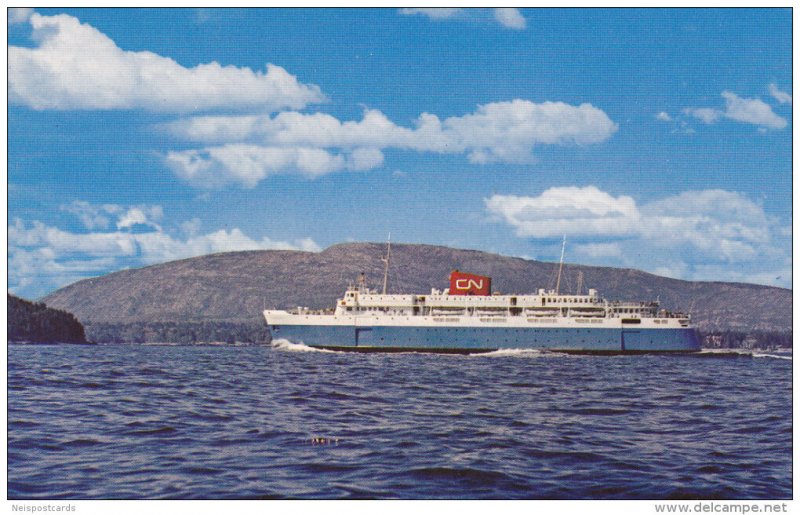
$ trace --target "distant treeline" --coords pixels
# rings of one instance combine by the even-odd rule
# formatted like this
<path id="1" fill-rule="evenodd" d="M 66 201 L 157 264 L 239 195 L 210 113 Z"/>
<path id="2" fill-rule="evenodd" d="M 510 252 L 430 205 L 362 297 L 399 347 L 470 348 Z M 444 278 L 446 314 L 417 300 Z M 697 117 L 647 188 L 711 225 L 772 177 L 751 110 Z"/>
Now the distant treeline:
<path id="1" fill-rule="evenodd" d="M 792 348 L 792 332 L 758 331 L 745 332 L 741 331 L 716 331 L 704 332 L 700 331 L 699 334 L 704 348 L 743 348 L 747 349 L 752 348 L 762 349 L 769 348 Z"/>
<path id="2" fill-rule="evenodd" d="M 87 332 L 92 340 L 101 343 L 179 343 L 188 344 L 218 342 L 232 343 L 268 343 L 270 339 L 269 332 L 264 321 L 255 320 L 242 322 L 214 321 L 180 322 L 143 322 L 121 323 L 97 323 L 87 324 Z"/>
<path id="3" fill-rule="evenodd" d="M 260 320 L 240 322 L 214 321 L 180 322 L 153 322 L 113 323 L 87 324 L 87 333 L 92 341 L 104 343 L 179 343 L 190 344 L 214 342 L 263 344 L 270 342 L 270 335 L 264 322 Z M 747 332 L 737 331 L 699 332 L 704 348 L 792 348 L 792 333 L 760 331 Z"/>
<path id="4" fill-rule="evenodd" d="M 7 319 L 8 342 L 55 343 L 87 343 L 85 336 L 84 328 L 72 314 L 64 311 L 49 308 L 43 303 L 35 303 L 7 294 Z"/>

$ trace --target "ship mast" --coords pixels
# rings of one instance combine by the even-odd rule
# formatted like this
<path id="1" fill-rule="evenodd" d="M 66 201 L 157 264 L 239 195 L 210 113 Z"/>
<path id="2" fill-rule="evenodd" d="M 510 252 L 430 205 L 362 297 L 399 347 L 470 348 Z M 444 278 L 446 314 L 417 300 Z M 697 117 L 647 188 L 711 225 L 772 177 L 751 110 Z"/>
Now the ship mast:
<path id="1" fill-rule="evenodd" d="M 385 258 L 381 258 L 385 265 L 384 271 L 383 288 L 382 292 L 384 296 L 387 292 L 389 267 L 391 244 L 390 236 L 390 232 L 387 241 L 387 253 Z"/>
<path id="2" fill-rule="evenodd" d="M 557 296 L 559 294 L 561 277 L 562 273 L 563 266 L 564 256 L 566 241 L 566 235 L 564 235 L 562 243 L 561 255 L 557 280 L 555 292 Z"/>

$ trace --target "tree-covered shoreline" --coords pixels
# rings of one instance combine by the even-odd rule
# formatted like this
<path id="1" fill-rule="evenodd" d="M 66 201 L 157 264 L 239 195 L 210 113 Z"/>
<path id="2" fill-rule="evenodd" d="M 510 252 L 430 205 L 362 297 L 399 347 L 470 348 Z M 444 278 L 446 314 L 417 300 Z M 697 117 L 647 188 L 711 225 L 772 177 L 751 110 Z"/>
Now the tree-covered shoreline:
<path id="1" fill-rule="evenodd" d="M 61 310 L 49 308 L 43 303 L 31 302 L 7 293 L 7 336 L 9 342 L 50 343 L 63 343 L 84 344 L 89 343 L 86 338 L 84 327 L 72 314 Z"/>
<path id="2" fill-rule="evenodd" d="M 219 321 L 156 322 L 109 323 L 87 324 L 87 331 L 92 340 L 103 343 L 169 343 L 190 344 L 213 343 L 234 343 L 267 344 L 271 339 L 264 321 L 256 320 L 239 322 Z M 703 348 L 754 349 L 792 349 L 792 333 L 773 331 L 698 331 Z"/>
<path id="3" fill-rule="evenodd" d="M 263 321 L 255 320 L 241 322 L 219 321 L 203 321 L 169 322 L 160 321 L 148 322 L 110 323 L 93 323 L 87 325 L 87 332 L 92 340 L 101 343 L 172 343 L 187 344 L 210 343 L 226 343 L 231 344 L 238 343 L 265 344 L 271 341 L 268 329 Z"/>

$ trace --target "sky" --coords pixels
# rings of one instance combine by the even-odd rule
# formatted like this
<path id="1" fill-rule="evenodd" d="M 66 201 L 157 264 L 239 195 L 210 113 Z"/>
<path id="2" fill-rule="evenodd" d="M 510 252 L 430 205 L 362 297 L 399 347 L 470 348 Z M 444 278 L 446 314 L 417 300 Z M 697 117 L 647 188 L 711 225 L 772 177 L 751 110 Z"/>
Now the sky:
<path id="1" fill-rule="evenodd" d="M 749 282 L 791 288 L 792 138 L 792 22 L 790 9 L 11 9 L 8 17 L 8 291 L 34 299 L 80 279 L 209 253 L 256 249 L 294 249 L 314 252 L 347 241 L 386 241 L 443 245 L 556 262 L 566 235 L 566 262 L 639 269 L 678 279 Z"/>

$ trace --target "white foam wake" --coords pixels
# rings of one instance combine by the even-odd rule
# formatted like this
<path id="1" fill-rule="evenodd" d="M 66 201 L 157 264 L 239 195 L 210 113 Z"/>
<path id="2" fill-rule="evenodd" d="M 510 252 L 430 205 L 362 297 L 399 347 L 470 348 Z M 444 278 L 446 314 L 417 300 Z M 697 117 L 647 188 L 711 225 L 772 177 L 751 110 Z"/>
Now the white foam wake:
<path id="1" fill-rule="evenodd" d="M 287 352 L 313 352 L 336 353 L 336 351 L 314 348 L 301 343 L 294 343 L 285 339 L 276 339 L 271 342 L 271 345 L 274 349 Z"/>
<path id="2" fill-rule="evenodd" d="M 767 358 L 788 360 L 792 360 L 792 355 L 774 354 L 745 349 L 702 349 L 700 354 L 712 354 L 731 355 L 735 354 L 757 358 Z"/>
<path id="3" fill-rule="evenodd" d="M 765 353 L 761 353 L 753 352 L 752 355 L 753 357 L 766 358 L 781 359 L 788 360 L 792 360 L 792 356 L 790 355 L 781 355 Z"/>
<path id="4" fill-rule="evenodd" d="M 721 354 L 726 355 L 737 354 L 748 355 L 751 353 L 744 349 L 722 348 L 704 348 L 706 349 L 701 349 L 700 354 Z"/>
<path id="5" fill-rule="evenodd" d="M 561 355 L 565 355 L 559 353 L 547 351 L 539 349 L 500 349 L 489 352 L 469 354 L 469 356 L 476 357 L 515 357 L 534 358 Z"/>

